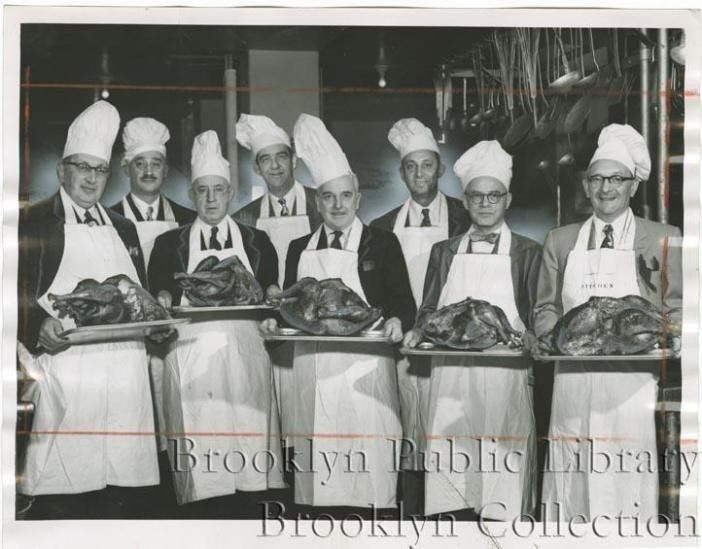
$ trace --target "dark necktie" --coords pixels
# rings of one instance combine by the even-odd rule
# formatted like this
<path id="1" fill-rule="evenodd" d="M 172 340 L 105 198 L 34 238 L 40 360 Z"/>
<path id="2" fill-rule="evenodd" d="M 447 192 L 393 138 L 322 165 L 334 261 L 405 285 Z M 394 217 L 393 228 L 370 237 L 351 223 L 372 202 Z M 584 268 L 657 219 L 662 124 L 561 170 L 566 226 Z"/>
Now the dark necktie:
<path id="1" fill-rule="evenodd" d="M 146 214 L 146 221 L 152 221 L 153 219 L 153 213 L 154 209 L 153 206 L 148 206 Z"/>
<path id="2" fill-rule="evenodd" d="M 429 215 L 429 209 L 424 207 L 421 211 L 422 215 L 422 220 L 420 226 L 423 227 L 430 227 L 431 225 L 431 221 Z"/>
<path id="3" fill-rule="evenodd" d="M 214 226 L 211 230 L 211 234 L 209 242 L 209 249 L 214 250 L 220 250 L 222 249 L 221 245 L 217 239 L 216 237 L 218 232 L 218 227 Z"/>
<path id="4" fill-rule="evenodd" d="M 488 242 L 494 245 L 499 237 L 499 233 L 495 233 L 483 234 L 477 232 L 469 234 L 469 238 L 471 242 Z"/>
<path id="5" fill-rule="evenodd" d="M 92 227 L 100 224 L 97 219 L 96 219 L 90 214 L 89 210 L 86 210 L 86 211 L 83 222 L 88 225 Z"/>
<path id="6" fill-rule="evenodd" d="M 604 232 L 605 236 L 601 244 L 601 248 L 606 248 L 613 249 L 614 247 L 613 232 L 613 228 L 611 224 L 606 224 L 604 228 Z"/>
<path id="7" fill-rule="evenodd" d="M 338 231 L 333 231 L 334 238 L 333 239 L 330 246 L 332 248 L 341 250 L 342 248 L 340 239 L 343 233 L 342 232 L 337 230 Z"/>
<path id="8" fill-rule="evenodd" d="M 281 216 L 289 216 L 290 214 L 289 210 L 287 206 L 285 198 L 281 198 L 277 200 L 281 207 Z"/>

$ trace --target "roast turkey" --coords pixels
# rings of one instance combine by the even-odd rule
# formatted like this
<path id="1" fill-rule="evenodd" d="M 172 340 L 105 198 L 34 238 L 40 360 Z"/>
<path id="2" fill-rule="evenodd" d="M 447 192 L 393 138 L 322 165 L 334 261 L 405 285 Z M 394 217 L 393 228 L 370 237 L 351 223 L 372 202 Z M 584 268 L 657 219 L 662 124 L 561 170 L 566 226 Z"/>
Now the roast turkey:
<path id="1" fill-rule="evenodd" d="M 291 326 L 311 334 L 320 335 L 351 336 L 368 327 L 378 320 L 382 313 L 379 308 L 370 306 L 356 293 L 339 279 L 325 279 L 320 281 L 306 276 L 274 299 L 271 303 L 279 305 L 282 318 Z"/>
<path id="2" fill-rule="evenodd" d="M 262 303 L 264 296 L 263 290 L 255 278 L 245 267 L 237 256 L 232 256 L 220 261 L 214 255 L 201 260 L 192 273 L 176 273 L 174 277 L 191 306 L 230 306 L 253 305 Z"/>
<path id="3" fill-rule="evenodd" d="M 437 345 L 459 350 L 476 351 L 483 350 L 494 346 L 499 343 L 505 344 L 511 347 L 518 347 L 522 345 L 521 334 L 513 329 L 503 310 L 499 306 L 491 305 L 488 301 L 473 299 L 468 297 L 462 301 L 441 308 L 433 312 L 422 315 L 415 328 L 421 332 L 423 338 Z"/>
<path id="4" fill-rule="evenodd" d="M 48 297 L 60 318 L 69 317 L 73 319 L 77 326 L 88 326 L 158 320 L 170 318 L 168 312 L 145 290 L 125 275 L 117 275 L 107 279 L 101 283 L 93 279 L 85 279 L 79 282 L 71 293 L 59 295 L 49 293 Z"/>
<path id="5" fill-rule="evenodd" d="M 629 295 L 621 298 L 592 296 L 586 303 L 572 309 L 559 320 L 551 332 L 541 338 L 542 344 L 549 349 L 551 354 L 558 354 L 576 356 L 603 355 L 633 355 L 650 351 L 657 346 L 668 347 L 672 338 L 680 335 L 679 310 L 672 311 L 667 315 L 662 315 L 649 301 L 639 296 Z"/>

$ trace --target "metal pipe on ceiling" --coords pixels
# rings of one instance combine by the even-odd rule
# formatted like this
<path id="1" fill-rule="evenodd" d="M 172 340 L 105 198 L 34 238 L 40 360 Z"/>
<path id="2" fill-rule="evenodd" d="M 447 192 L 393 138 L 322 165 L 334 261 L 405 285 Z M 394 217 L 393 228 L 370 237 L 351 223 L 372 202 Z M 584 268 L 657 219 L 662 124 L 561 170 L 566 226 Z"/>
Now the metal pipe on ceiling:
<path id="1" fill-rule="evenodd" d="M 668 193 L 669 175 L 668 171 L 669 113 L 669 89 L 668 74 L 669 70 L 668 55 L 668 34 L 667 29 L 662 28 L 658 30 L 657 63 L 658 75 L 658 92 L 657 97 L 658 115 L 657 172 L 658 222 L 668 223 L 669 214 Z"/>
<path id="2" fill-rule="evenodd" d="M 649 46 L 642 40 L 640 47 L 640 108 L 641 132 L 646 144 L 648 150 L 651 150 L 650 126 L 650 76 L 649 65 L 651 56 Z M 649 203 L 648 189 L 646 185 L 641 185 L 642 214 L 645 219 L 651 219 L 651 206 Z M 648 37 L 646 28 L 640 29 L 643 36 Z"/>

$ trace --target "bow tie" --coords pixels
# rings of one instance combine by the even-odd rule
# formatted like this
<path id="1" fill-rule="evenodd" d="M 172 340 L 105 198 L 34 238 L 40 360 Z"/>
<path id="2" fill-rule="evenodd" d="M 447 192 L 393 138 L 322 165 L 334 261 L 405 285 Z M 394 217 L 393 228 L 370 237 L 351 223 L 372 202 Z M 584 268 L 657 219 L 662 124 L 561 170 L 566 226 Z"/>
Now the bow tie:
<path id="1" fill-rule="evenodd" d="M 497 241 L 499 237 L 499 233 L 495 233 L 483 234 L 477 232 L 469 234 L 469 238 L 471 242 L 488 242 L 494 245 Z"/>

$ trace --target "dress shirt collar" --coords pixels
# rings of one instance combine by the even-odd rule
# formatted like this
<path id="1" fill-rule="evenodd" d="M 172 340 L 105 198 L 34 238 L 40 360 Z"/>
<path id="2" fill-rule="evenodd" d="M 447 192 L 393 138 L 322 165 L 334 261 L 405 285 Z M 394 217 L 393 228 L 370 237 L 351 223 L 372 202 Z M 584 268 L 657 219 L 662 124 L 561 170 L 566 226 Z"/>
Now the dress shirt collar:
<path id="1" fill-rule="evenodd" d="M 157 198 L 154 202 L 150 204 L 144 201 L 131 192 L 130 195 L 135 205 L 139 210 L 143 219 L 146 220 L 147 218 L 147 211 L 149 207 L 153 207 L 152 220 L 156 220 L 158 215 L 160 204 L 161 197 L 159 193 Z"/>

